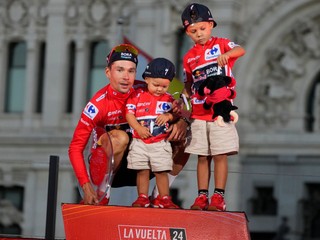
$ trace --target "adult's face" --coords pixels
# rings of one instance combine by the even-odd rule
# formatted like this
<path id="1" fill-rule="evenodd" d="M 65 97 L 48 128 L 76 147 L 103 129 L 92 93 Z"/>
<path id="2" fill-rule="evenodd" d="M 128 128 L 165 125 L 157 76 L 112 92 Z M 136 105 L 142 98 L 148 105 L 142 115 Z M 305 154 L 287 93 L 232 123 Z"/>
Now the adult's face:
<path id="1" fill-rule="evenodd" d="M 134 62 L 125 60 L 119 60 L 112 63 L 112 65 L 106 68 L 106 75 L 110 81 L 110 84 L 113 89 L 118 91 L 122 93 L 126 93 L 130 90 L 133 85 L 134 81 L 136 77 L 136 65 Z"/>

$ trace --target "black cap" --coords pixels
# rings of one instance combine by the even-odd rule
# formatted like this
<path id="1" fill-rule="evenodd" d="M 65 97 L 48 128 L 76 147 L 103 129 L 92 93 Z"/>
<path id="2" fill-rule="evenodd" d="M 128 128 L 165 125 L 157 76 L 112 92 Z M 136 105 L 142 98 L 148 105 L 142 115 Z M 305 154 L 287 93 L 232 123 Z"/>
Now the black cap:
<path id="1" fill-rule="evenodd" d="M 148 64 L 142 76 L 145 80 L 146 77 L 157 78 L 163 78 L 172 81 L 175 75 L 175 67 L 173 63 L 167 59 L 165 58 L 155 58 Z"/>
<path id="2" fill-rule="evenodd" d="M 138 50 L 133 46 L 129 44 L 120 44 L 112 49 L 108 55 L 106 59 L 107 61 L 107 66 L 111 66 L 112 63 L 119 60 L 125 60 L 134 62 L 137 66 L 138 62 Z"/>
<path id="3" fill-rule="evenodd" d="M 185 29 L 190 25 L 194 23 L 209 21 L 207 22 L 213 22 L 213 27 L 217 26 L 217 24 L 213 19 L 212 15 L 209 9 L 204 5 L 196 3 L 192 3 L 186 7 L 181 16 L 182 23 Z"/>

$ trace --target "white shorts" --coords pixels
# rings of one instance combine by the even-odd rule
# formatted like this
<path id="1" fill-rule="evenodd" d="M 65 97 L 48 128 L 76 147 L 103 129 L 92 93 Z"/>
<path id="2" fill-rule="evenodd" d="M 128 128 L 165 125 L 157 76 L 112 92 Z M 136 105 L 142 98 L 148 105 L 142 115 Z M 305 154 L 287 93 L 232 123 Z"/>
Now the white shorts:
<path id="1" fill-rule="evenodd" d="M 172 148 L 170 142 L 164 140 L 159 142 L 147 144 L 143 142 L 143 141 L 139 139 L 133 138 L 131 143 L 129 147 L 129 151 L 127 159 L 128 163 L 127 167 L 130 169 L 139 170 L 149 169 L 153 172 L 171 171 L 173 165 L 172 152 Z"/>
<path id="2" fill-rule="evenodd" d="M 215 122 L 193 119 L 191 123 L 191 136 L 188 140 L 185 152 L 197 155 L 210 156 L 225 154 L 230 155 L 237 154 L 239 150 L 239 139 L 237 131 L 234 123 L 226 123 L 225 127 L 220 126 Z"/>

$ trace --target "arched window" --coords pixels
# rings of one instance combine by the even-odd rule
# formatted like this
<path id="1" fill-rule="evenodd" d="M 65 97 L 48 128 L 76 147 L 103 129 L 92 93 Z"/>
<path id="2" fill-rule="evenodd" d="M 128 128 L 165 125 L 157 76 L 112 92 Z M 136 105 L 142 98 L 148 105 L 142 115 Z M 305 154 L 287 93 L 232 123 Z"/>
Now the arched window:
<path id="1" fill-rule="evenodd" d="M 316 130 L 320 130 L 320 73 L 318 73 L 315 78 L 312 84 L 311 83 L 309 94 L 307 95 L 306 106 L 305 128 L 307 132 L 313 132 Z"/>

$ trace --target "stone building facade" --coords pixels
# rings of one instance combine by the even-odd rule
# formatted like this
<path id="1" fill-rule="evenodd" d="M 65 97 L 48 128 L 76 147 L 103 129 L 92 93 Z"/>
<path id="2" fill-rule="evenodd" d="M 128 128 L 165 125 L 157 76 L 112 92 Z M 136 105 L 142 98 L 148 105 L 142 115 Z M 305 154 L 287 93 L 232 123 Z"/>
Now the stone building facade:
<path id="1" fill-rule="evenodd" d="M 13 233 L 28 236 L 45 236 L 45 227 L 49 155 L 58 155 L 60 159 L 56 235 L 63 238 L 64 232 L 60 208 L 60 202 L 75 202 L 77 198 L 77 184 L 68 159 L 67 150 L 75 126 L 86 102 L 93 92 L 108 81 L 103 74 L 105 56 L 111 47 L 121 42 L 124 36 L 152 57 L 166 57 L 175 62 L 178 70 L 178 78 L 182 80 L 181 69 L 181 58 L 191 45 L 183 32 L 180 17 L 182 10 L 191 1 L 178 0 L 0 0 L 0 197 L 0 233 Z M 234 73 L 237 79 L 237 103 L 240 119 L 237 125 L 240 138 L 240 154 L 229 159 L 229 176 L 226 195 L 229 211 L 245 211 L 248 217 L 252 239 L 280 239 L 319 239 L 320 197 L 320 96 L 319 92 L 320 72 L 320 2 L 316 0 L 275 0 L 271 1 L 255 0 L 198 0 L 210 8 L 219 26 L 213 30 L 213 35 L 230 38 L 244 47 L 247 52 L 236 64 Z M 176 180 L 173 186 L 183 208 L 189 208 L 196 195 L 196 157 L 191 157 L 184 171 Z M 112 201 L 128 200 L 120 204 L 129 204 L 136 198 L 134 189 L 114 189 Z M 287 223 L 289 231 L 282 235 L 278 227 Z"/>

